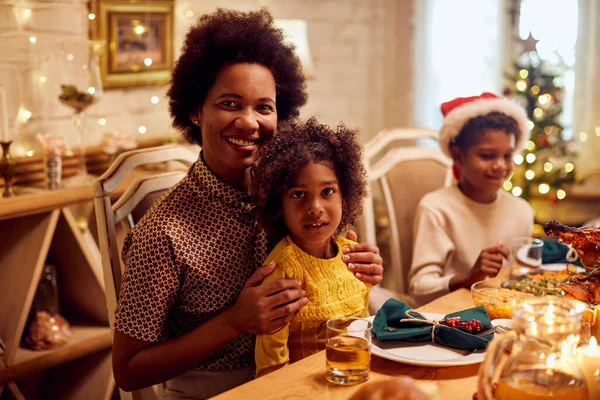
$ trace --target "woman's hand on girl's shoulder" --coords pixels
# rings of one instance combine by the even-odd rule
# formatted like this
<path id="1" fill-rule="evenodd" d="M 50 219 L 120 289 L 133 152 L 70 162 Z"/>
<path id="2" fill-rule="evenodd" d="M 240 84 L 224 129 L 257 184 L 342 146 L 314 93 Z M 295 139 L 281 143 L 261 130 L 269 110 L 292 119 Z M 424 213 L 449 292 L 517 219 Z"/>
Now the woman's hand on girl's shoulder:
<path id="1" fill-rule="evenodd" d="M 240 333 L 265 334 L 276 330 L 288 324 L 298 310 L 308 302 L 305 291 L 301 288 L 302 282 L 292 279 L 277 279 L 262 285 L 263 279 L 274 271 L 276 263 L 273 261 L 267 265 L 259 267 L 246 283 L 232 308 L 233 326 Z"/>
<path id="2" fill-rule="evenodd" d="M 357 278 L 366 283 L 376 285 L 381 282 L 383 274 L 383 260 L 379 253 L 378 247 L 366 242 L 348 246 L 343 249 L 344 253 L 343 259 L 347 263 L 349 270 L 353 272 Z M 353 231 L 348 231 L 345 238 L 357 242 L 357 234 Z"/>

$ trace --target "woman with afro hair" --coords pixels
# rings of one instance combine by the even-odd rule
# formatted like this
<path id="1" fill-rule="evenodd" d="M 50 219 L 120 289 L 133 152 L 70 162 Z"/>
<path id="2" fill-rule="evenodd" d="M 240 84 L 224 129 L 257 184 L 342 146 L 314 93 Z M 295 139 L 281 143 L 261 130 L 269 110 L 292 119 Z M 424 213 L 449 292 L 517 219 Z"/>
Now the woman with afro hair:
<path id="1" fill-rule="evenodd" d="M 254 336 L 284 327 L 309 299 L 297 279 L 277 279 L 265 285 L 259 285 L 275 268 L 275 264 L 260 266 L 273 245 L 260 225 L 248 194 L 251 181 L 249 171 L 259 148 L 274 136 L 278 123 L 296 118 L 306 99 L 306 90 L 299 60 L 266 10 L 243 12 L 220 9 L 213 13 L 201 16 L 185 37 L 180 58 L 174 67 L 168 98 L 174 126 L 182 131 L 187 140 L 202 146 L 198 160 L 183 179 L 168 191 L 144 216 L 126 238 L 123 250 L 125 271 L 115 314 L 113 349 L 113 364 L 116 383 L 125 390 L 135 390 L 165 381 L 165 398 L 209 398 L 249 380 L 254 376 Z M 349 247 L 349 267 L 361 281 L 376 284 L 381 280 L 382 263 L 376 247 L 367 243 Z"/>
<path id="2" fill-rule="evenodd" d="M 340 235 L 348 225 L 355 224 L 361 212 L 361 204 L 366 192 L 366 174 L 361 162 L 362 152 L 357 137 L 357 132 L 346 128 L 343 124 L 333 130 L 312 118 L 305 124 L 293 123 L 280 126 L 277 136 L 261 149 L 252 170 L 254 178 L 251 189 L 258 209 L 259 218 L 273 239 L 281 239 L 264 262 L 276 261 L 278 267 L 262 281 L 264 286 L 279 278 L 294 279 L 302 282 L 310 302 L 299 310 L 289 324 L 274 332 L 257 336 L 255 352 L 257 377 L 325 349 L 325 324 L 328 319 L 345 316 L 368 317 L 367 304 L 370 285 L 356 279 L 343 261 L 344 247 L 356 244 Z"/>

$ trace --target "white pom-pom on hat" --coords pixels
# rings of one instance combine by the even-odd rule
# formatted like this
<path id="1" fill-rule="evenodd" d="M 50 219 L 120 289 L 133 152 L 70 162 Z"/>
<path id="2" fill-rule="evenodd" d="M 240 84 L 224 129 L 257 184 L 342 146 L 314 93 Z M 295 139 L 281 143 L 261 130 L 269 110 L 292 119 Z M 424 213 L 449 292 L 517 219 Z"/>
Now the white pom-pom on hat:
<path id="1" fill-rule="evenodd" d="M 527 126 L 528 118 L 524 109 L 516 103 L 505 98 L 500 97 L 492 93 L 484 92 L 479 96 L 475 96 L 455 99 L 444 103 L 441 106 L 442 113 L 445 117 L 440 131 L 439 138 L 441 150 L 448 156 L 452 157 L 450 151 L 450 145 L 470 119 L 480 116 L 486 115 L 492 112 L 500 112 L 515 119 L 518 125 L 519 131 L 516 138 L 515 152 L 520 154 L 531 134 Z"/>

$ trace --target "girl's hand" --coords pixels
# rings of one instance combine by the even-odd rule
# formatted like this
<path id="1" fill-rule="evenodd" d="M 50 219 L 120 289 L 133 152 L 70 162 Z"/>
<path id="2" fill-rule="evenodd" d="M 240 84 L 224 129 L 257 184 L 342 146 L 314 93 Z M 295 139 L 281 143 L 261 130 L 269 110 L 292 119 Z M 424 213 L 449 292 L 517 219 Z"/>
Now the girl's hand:
<path id="1" fill-rule="evenodd" d="M 366 283 L 376 285 L 381 282 L 383 274 L 383 261 L 379 253 L 378 247 L 369 243 L 364 242 L 356 245 L 347 246 L 343 249 L 344 253 L 343 259 L 348 265 L 349 270 L 353 272 L 357 278 Z M 357 234 L 353 231 L 347 231 L 346 238 L 353 241 L 357 241 Z"/>
<path id="2" fill-rule="evenodd" d="M 269 265 L 259 267 L 248 280 L 231 310 L 233 328 L 240 333 L 264 334 L 281 328 L 290 322 L 296 312 L 308 302 L 305 291 L 301 288 L 302 282 L 291 279 L 277 279 L 261 287 L 262 280 L 275 269 L 276 264 L 273 260 Z"/>
<path id="3" fill-rule="evenodd" d="M 508 254 L 502 242 L 498 242 L 496 246 L 482 250 L 474 265 L 470 271 L 467 277 L 465 286 L 469 286 L 488 277 L 495 277 L 498 273 L 502 266 L 503 260 L 508 258 Z"/>

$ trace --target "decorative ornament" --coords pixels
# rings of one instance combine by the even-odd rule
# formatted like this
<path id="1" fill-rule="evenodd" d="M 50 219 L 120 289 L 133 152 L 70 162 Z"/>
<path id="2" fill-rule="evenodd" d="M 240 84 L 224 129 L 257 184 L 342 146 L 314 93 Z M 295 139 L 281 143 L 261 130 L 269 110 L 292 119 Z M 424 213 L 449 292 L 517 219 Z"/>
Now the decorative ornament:
<path id="1" fill-rule="evenodd" d="M 539 40 L 534 39 L 530 31 L 528 38 L 523 40 L 522 39 L 520 40 L 521 48 L 521 54 L 531 52 L 537 52 L 536 46 L 539 41 Z"/>

